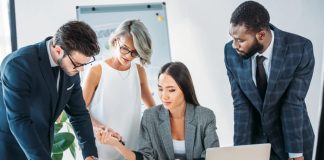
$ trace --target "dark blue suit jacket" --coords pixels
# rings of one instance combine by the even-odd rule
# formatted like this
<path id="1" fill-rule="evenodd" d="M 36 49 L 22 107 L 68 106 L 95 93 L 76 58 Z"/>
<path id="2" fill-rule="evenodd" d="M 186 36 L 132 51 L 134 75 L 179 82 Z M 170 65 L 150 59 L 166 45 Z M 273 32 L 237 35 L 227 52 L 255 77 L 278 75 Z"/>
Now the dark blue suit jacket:
<path id="1" fill-rule="evenodd" d="M 51 69 L 49 58 L 45 42 L 51 38 L 47 38 L 46 40 L 39 43 L 22 48 L 17 51 L 10 54 L 5 58 L 1 65 L 0 122 L 0 153 L 1 159 L 11 159 L 20 160 L 24 159 L 41 160 L 50 159 L 54 130 L 54 123 L 62 111 L 65 110 L 74 129 L 84 156 L 88 156 L 92 155 L 97 156 L 92 126 L 89 114 L 85 106 L 80 85 L 80 77 L 77 75 L 71 77 L 65 74 L 61 78 L 61 85 L 60 92 L 57 94 L 56 84 L 56 80 Z"/>
<path id="2" fill-rule="evenodd" d="M 252 78 L 251 58 L 247 59 L 242 59 L 232 47 L 232 41 L 225 45 L 225 62 L 229 79 L 231 86 L 234 108 L 234 144 L 237 145 L 263 143 L 270 142 L 272 146 L 272 150 L 271 159 L 288 159 L 288 153 L 303 153 L 305 160 L 311 160 L 314 140 L 314 133 L 308 115 L 305 102 L 305 97 L 307 93 L 311 80 L 315 63 L 314 58 L 312 44 L 309 40 L 300 36 L 282 31 L 271 25 L 271 28 L 274 32 L 274 41 L 270 75 L 264 102 L 260 97 Z"/>

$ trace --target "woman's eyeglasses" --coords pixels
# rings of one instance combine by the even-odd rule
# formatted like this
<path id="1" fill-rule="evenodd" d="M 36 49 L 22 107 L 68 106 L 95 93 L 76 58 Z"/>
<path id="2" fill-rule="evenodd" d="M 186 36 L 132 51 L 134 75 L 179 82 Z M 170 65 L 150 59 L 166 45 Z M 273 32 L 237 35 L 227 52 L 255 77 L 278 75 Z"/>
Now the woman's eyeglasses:
<path id="1" fill-rule="evenodd" d="M 130 51 L 127 46 L 123 45 L 122 46 L 119 40 L 118 41 L 119 48 L 121 53 L 125 55 L 128 54 L 129 54 L 134 58 L 139 57 L 139 54 L 135 51 Z"/>

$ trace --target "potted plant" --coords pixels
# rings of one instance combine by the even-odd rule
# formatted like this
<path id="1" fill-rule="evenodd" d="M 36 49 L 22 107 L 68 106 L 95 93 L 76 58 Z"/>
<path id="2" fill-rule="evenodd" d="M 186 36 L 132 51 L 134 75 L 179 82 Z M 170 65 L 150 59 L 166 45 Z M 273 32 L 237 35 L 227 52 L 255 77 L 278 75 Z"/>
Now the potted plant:
<path id="1" fill-rule="evenodd" d="M 73 133 L 72 127 L 69 121 L 67 120 L 67 116 L 65 112 L 62 112 L 61 116 L 58 119 L 55 123 L 54 139 L 54 143 L 52 149 L 52 154 L 51 156 L 53 160 L 62 160 L 64 151 L 68 149 L 69 149 L 71 154 L 74 158 L 75 160 L 76 156 L 76 150 L 75 137 Z"/>

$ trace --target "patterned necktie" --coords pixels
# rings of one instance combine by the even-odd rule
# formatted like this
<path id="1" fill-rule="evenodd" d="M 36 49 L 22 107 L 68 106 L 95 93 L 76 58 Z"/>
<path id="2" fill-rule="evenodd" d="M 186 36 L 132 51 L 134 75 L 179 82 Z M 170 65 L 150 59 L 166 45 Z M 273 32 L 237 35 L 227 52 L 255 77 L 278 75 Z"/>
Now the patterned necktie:
<path id="1" fill-rule="evenodd" d="M 262 98 L 263 101 L 265 96 L 265 95 L 267 87 L 267 77 L 265 71 L 265 69 L 263 63 L 266 58 L 263 56 L 257 56 L 256 59 L 256 80 L 257 88 L 261 98 Z"/>

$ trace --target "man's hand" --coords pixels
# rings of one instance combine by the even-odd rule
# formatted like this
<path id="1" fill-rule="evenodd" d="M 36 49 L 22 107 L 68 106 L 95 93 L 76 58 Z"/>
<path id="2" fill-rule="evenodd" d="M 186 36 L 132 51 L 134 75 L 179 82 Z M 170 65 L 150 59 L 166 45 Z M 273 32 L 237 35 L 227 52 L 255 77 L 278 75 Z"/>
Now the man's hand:
<path id="1" fill-rule="evenodd" d="M 86 160 L 96 160 L 99 159 L 93 156 L 89 156 L 84 159 Z"/>
<path id="2" fill-rule="evenodd" d="M 289 160 L 304 160 L 304 159 L 303 155 L 302 157 L 292 158 L 287 159 Z"/>

